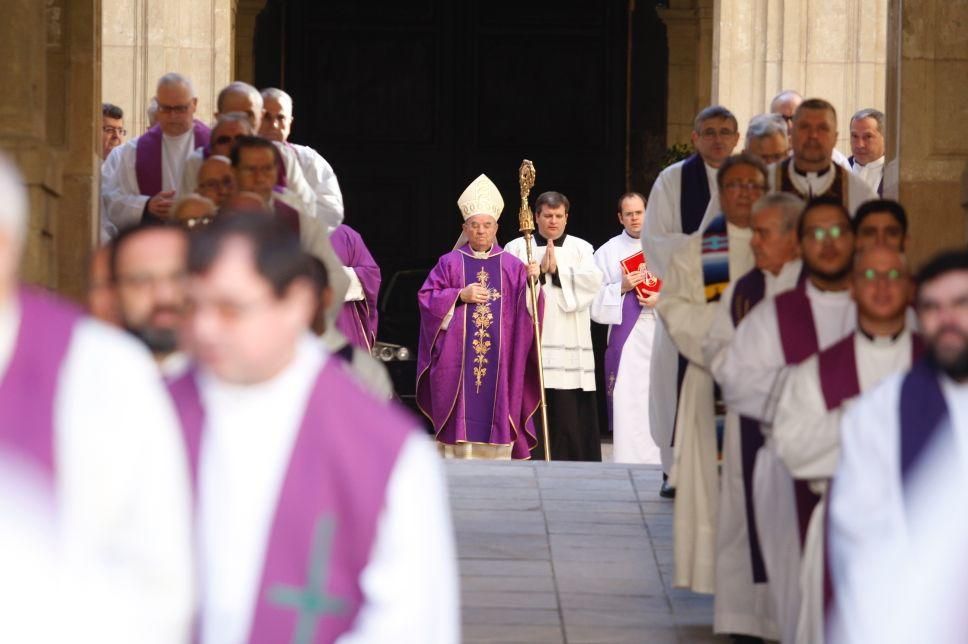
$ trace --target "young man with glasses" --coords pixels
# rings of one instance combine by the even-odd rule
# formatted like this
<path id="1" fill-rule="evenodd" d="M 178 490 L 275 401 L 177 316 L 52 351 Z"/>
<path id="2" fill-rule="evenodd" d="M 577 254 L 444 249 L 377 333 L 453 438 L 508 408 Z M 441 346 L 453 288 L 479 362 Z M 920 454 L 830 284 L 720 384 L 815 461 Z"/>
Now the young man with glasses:
<path id="1" fill-rule="evenodd" d="M 732 281 L 746 274 L 755 266 L 751 242 L 750 216 L 753 204 L 766 190 L 766 168 L 758 158 L 745 153 L 727 158 L 718 169 L 717 178 L 722 212 L 701 227 L 675 254 L 666 273 L 661 296 L 656 308 L 677 349 L 688 361 L 680 391 L 675 427 L 675 473 L 676 501 L 674 511 L 674 585 L 702 593 L 713 593 L 715 588 L 715 525 L 719 486 L 717 448 L 716 389 L 701 347 L 708 334 L 721 297 Z"/>
<path id="2" fill-rule="evenodd" d="M 768 441 L 757 452 L 753 475 L 753 503 L 771 593 L 774 599 L 781 641 L 794 641 L 800 604 L 799 581 L 799 562 L 809 511 L 816 498 L 804 483 L 795 484 L 769 436 L 776 412 L 777 383 L 784 370 L 833 345 L 856 329 L 856 307 L 850 295 L 851 272 L 854 249 L 854 237 L 848 212 L 838 199 L 822 198 L 808 203 L 800 218 L 797 230 L 806 277 L 797 287 L 755 307 L 740 323 L 730 345 L 712 364 L 713 375 L 720 384 L 724 400 L 730 409 L 760 423 Z M 798 499 L 807 516 L 802 524 L 798 520 Z"/>
<path id="3" fill-rule="evenodd" d="M 641 237 L 644 254 L 651 273 L 661 278 L 674 253 L 703 223 L 720 213 L 716 174 L 719 167 L 731 154 L 740 140 L 736 118 L 727 108 L 717 105 L 705 108 L 696 116 L 691 137 L 696 153 L 685 160 L 669 166 L 658 176 L 649 195 Z M 672 445 L 678 391 L 687 361 L 678 354 L 662 323 L 656 328 L 650 379 L 650 426 L 653 436 L 660 447 L 664 474 L 668 474 L 672 465 L 673 452 Z M 674 490 L 664 482 L 660 494 L 668 498 L 674 495 Z"/>
<path id="4" fill-rule="evenodd" d="M 194 118 L 197 102 L 191 81 L 179 73 L 169 73 L 159 78 L 156 93 L 158 123 L 141 136 L 118 147 L 102 167 L 102 195 L 105 207 L 102 216 L 118 230 L 134 225 L 145 219 L 164 220 L 172 207 L 181 181 L 186 160 L 194 149 L 209 143 L 210 129 Z"/>

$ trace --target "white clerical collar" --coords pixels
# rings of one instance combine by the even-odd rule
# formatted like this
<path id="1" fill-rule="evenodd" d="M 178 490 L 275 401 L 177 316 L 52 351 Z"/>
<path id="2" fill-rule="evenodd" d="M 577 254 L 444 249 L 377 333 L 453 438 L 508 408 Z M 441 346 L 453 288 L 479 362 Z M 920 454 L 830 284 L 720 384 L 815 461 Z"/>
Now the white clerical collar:
<path id="1" fill-rule="evenodd" d="M 488 259 L 493 250 L 494 246 L 493 244 L 485 251 L 477 251 L 469 246 L 469 250 L 470 250 L 474 258 L 481 259 Z"/>
<path id="2" fill-rule="evenodd" d="M 278 391 L 288 390 L 305 374 L 319 371 L 324 365 L 328 357 L 328 353 L 313 335 L 307 331 L 298 341 L 291 361 L 276 375 L 265 381 L 252 384 L 236 384 L 223 381 L 206 369 L 199 368 L 199 384 L 203 392 L 209 392 L 215 398 L 226 401 L 249 398 Z"/>
<path id="3" fill-rule="evenodd" d="M 906 336 L 911 334 L 906 326 L 900 330 L 897 334 L 890 336 L 886 336 L 880 335 L 876 336 L 869 334 L 858 325 L 856 334 L 861 341 L 875 348 L 886 348 L 893 347 Z"/>
<path id="4" fill-rule="evenodd" d="M 810 171 L 802 171 L 796 167 L 795 160 L 790 166 L 793 173 L 802 177 L 809 179 L 819 178 L 825 176 L 833 167 L 833 162 L 826 168 L 818 172 Z"/>
<path id="5" fill-rule="evenodd" d="M 624 228 L 621 235 L 625 240 L 629 242 L 640 243 L 642 239 L 634 237 L 632 237 Z"/>
<path id="6" fill-rule="evenodd" d="M 883 166 L 885 162 L 885 156 L 881 156 L 881 157 L 867 164 L 863 164 L 859 163 L 856 159 L 854 160 L 853 169 L 857 170 L 861 169 L 868 170 L 872 170 L 877 169 Z"/>
<path id="7" fill-rule="evenodd" d="M 846 301 L 850 300 L 850 294 L 849 289 L 845 289 L 837 291 L 825 291 L 816 287 L 808 278 L 806 282 L 806 292 L 809 298 L 829 302 Z"/>

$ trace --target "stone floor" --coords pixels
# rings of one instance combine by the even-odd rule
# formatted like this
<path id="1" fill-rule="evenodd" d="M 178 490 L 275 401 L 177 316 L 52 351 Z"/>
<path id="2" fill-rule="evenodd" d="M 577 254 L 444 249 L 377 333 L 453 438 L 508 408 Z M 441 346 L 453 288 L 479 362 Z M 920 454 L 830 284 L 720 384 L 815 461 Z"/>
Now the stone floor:
<path id="1" fill-rule="evenodd" d="M 671 588 L 672 556 L 672 503 L 657 497 L 661 476 L 658 466 L 564 463 L 500 463 L 453 461 L 447 463 L 461 572 L 464 642 L 520 642 L 617 643 L 728 642 L 711 634 L 712 598 Z"/>

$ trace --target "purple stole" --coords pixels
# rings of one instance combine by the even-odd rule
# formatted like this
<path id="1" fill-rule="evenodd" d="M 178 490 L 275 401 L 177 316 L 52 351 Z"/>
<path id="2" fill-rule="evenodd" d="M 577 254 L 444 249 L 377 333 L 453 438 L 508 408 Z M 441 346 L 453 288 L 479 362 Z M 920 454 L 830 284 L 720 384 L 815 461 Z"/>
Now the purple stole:
<path id="1" fill-rule="evenodd" d="M 464 360 L 461 378 L 467 442 L 490 443 L 496 395 L 501 341 L 503 277 L 500 253 L 484 259 L 479 259 L 462 254 L 465 285 L 477 283 L 490 291 L 490 299 L 485 303 L 464 306 Z"/>
<path id="2" fill-rule="evenodd" d="M 839 200 L 849 210 L 848 188 L 849 184 L 848 171 L 832 161 L 830 171 L 835 172 L 836 176 L 830 187 L 823 194 L 815 195 L 810 195 L 802 193 L 795 187 L 789 175 L 790 165 L 793 161 L 792 156 L 775 165 L 775 184 L 777 191 L 790 193 L 798 196 L 805 200 L 821 197 L 827 197 Z"/>
<path id="3" fill-rule="evenodd" d="M 937 369 L 927 357 L 914 363 L 902 382 L 899 405 L 900 451 L 900 478 L 905 482 L 916 464 L 922 452 L 939 431 L 949 420 L 948 408 L 939 381 L 939 374 Z"/>
<path id="4" fill-rule="evenodd" d="M 786 364 L 791 365 L 799 364 L 820 350 L 812 310 L 806 293 L 805 284 L 801 283 L 795 288 L 776 296 L 775 302 L 780 338 Z M 801 547 L 804 543 L 810 517 L 814 508 L 820 497 L 811 491 L 806 481 L 794 480 L 794 490 L 796 499 Z"/>
<path id="5" fill-rule="evenodd" d="M 323 366 L 313 387 L 280 493 L 268 541 L 254 615 L 248 641 L 252 643 L 291 641 L 321 643 L 332 642 L 353 627 L 364 600 L 359 577 L 368 564 L 386 494 L 388 481 L 402 447 L 416 423 L 396 409 L 378 402 L 359 388 L 345 372 L 341 363 L 331 359 Z M 194 369 L 169 385 L 182 423 L 193 477 L 197 489 L 199 456 L 204 420 Z M 366 458 L 360 458 L 361 446 L 365 446 Z"/>
<path id="6" fill-rule="evenodd" d="M 275 216 L 289 226 L 297 235 L 301 233 L 299 212 L 280 198 L 273 199 L 273 209 Z M 277 187 L 273 189 L 276 194 L 282 193 L 282 189 Z"/>
<path id="7" fill-rule="evenodd" d="M 700 155 L 694 154 L 683 163 L 681 173 L 680 208 L 681 226 L 683 234 L 692 234 L 699 229 L 711 197 L 705 165 Z"/>
<path id="8" fill-rule="evenodd" d="M 755 507 L 753 500 L 753 472 L 756 456 L 764 441 L 759 422 L 751 417 L 740 416 L 739 420 L 744 499 L 750 548 L 752 574 L 754 583 L 766 583 L 768 579 L 764 560 L 756 529 Z M 735 328 L 755 305 L 765 298 L 765 276 L 761 270 L 755 268 L 736 281 L 730 305 L 730 311 L 733 324 Z"/>
<path id="9" fill-rule="evenodd" d="M 620 324 L 611 326 L 606 350 L 604 356 L 604 366 L 606 382 L 606 403 L 609 426 L 613 427 L 613 394 L 623 348 L 634 327 L 640 316 L 642 308 L 637 299 L 635 289 L 624 294 L 622 308 L 622 320 Z"/>
<path id="10" fill-rule="evenodd" d="M 17 294 L 20 310 L 20 319 L 14 347 L 7 367 L 0 380 L 0 448 L 24 459 L 52 478 L 55 472 L 54 451 L 54 410 L 61 368 L 69 348 L 75 326 L 84 315 L 73 306 L 53 297 L 29 288 L 21 288 Z"/>
<path id="11" fill-rule="evenodd" d="M 155 125 L 137 139 L 135 170 L 140 193 L 145 196 L 151 197 L 162 191 L 162 158 L 163 134 L 159 125 Z M 194 142 L 192 149 L 202 146 L 208 147 L 210 142 L 210 129 L 200 121 L 195 120 L 193 127 Z"/>
<path id="12" fill-rule="evenodd" d="M 381 280 L 380 270 L 358 232 L 342 223 L 332 232 L 330 239 L 335 253 L 343 265 L 354 269 L 363 289 L 365 299 L 356 301 L 344 302 L 336 321 L 336 327 L 352 344 L 369 352 L 375 344 L 378 324 L 378 316 L 376 299 L 379 292 Z"/>

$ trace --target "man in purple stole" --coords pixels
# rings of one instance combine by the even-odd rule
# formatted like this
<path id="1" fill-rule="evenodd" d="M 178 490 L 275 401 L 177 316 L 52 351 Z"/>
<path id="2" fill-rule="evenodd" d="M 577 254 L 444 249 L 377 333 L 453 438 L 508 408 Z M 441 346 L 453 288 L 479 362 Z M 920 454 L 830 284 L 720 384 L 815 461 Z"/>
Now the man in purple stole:
<path id="1" fill-rule="evenodd" d="M 697 114 L 691 138 L 696 154 L 663 170 L 657 178 L 649 194 L 641 238 L 643 250 L 651 273 L 662 278 L 670 259 L 682 243 L 706 221 L 720 213 L 716 173 L 719 167 L 732 153 L 739 141 L 738 125 L 735 117 L 727 108 L 718 105 L 705 108 Z M 673 465 L 674 428 L 679 391 L 688 361 L 679 353 L 660 319 L 657 323 L 652 354 L 650 378 L 650 430 L 660 448 L 664 474 L 668 475 Z M 664 482 L 660 494 L 670 499 L 675 493 Z"/>
<path id="2" fill-rule="evenodd" d="M 316 305 L 309 258 L 301 251 L 298 239 L 284 223 L 253 213 L 218 220 L 193 236 L 189 253 L 189 319 L 185 327 L 198 364 L 170 386 L 183 426 L 196 493 L 201 611 L 198 630 L 200 644 L 284 642 L 395 641 L 402 638 L 427 643 L 453 643 L 459 639 L 454 547 L 441 466 L 430 441 L 417 430 L 419 423 L 401 409 L 371 396 L 347 372 L 343 361 L 325 351 L 307 329 Z"/>
<path id="3" fill-rule="evenodd" d="M 963 443 L 968 431 L 968 315 L 968 253 L 962 250 L 940 254 L 925 265 L 917 275 L 916 311 L 926 354 L 906 373 L 894 375 L 861 396 L 845 410 L 840 429 L 840 457 L 829 494 L 829 561 L 835 601 L 834 630 L 837 642 L 960 641 L 964 636 L 963 590 L 965 578 L 963 501 L 968 463 Z M 946 626 L 959 625 L 943 637 L 935 636 Z M 953 581 L 934 586 L 946 576 Z"/>
<path id="4" fill-rule="evenodd" d="M 920 355 L 921 341 L 908 327 L 906 314 L 910 297 L 910 280 L 905 261 L 898 251 L 884 246 L 875 246 L 857 254 L 853 271 L 851 293 L 857 307 L 857 331 L 792 368 L 783 383 L 773 426 L 773 443 L 780 458 L 795 479 L 808 482 L 813 491 L 822 494 L 834 473 L 839 453 L 841 415 L 851 400 L 892 374 L 906 371 Z M 799 517 L 809 521 L 803 552 L 800 587 L 802 592 L 797 642 L 822 642 L 824 638 L 824 528 L 826 505 L 823 497 L 810 514 Z"/>
<path id="5" fill-rule="evenodd" d="M 770 434 L 778 394 L 777 383 L 785 367 L 797 364 L 853 332 L 856 326 L 856 309 L 849 293 L 854 244 L 854 237 L 848 213 L 837 200 L 817 199 L 808 204 L 800 217 L 797 231 L 807 278 L 796 288 L 777 295 L 768 305 L 755 307 L 740 323 L 728 348 L 713 364 L 713 372 L 728 408 L 761 423 L 767 440 L 756 456 L 753 477 L 754 504 L 758 533 L 782 641 L 794 641 L 800 604 L 799 565 L 807 524 L 798 520 L 798 515 L 806 518 L 818 499 L 804 482 L 796 484 L 778 456 Z"/>
<path id="6" fill-rule="evenodd" d="M 877 198 L 877 193 L 861 178 L 847 167 L 835 163 L 833 159 L 837 137 L 837 117 L 835 108 L 826 100 L 815 98 L 805 100 L 797 107 L 793 115 L 791 138 L 792 156 L 770 166 L 770 181 L 772 190 L 791 193 L 805 200 L 823 197 L 838 200 L 852 216 L 863 202 Z"/>
<path id="7" fill-rule="evenodd" d="M 378 319 L 377 301 L 381 280 L 381 272 L 359 233 L 345 224 L 341 224 L 331 233 L 330 238 L 335 253 L 342 263 L 350 284 L 336 324 L 338 329 L 351 343 L 368 351 L 372 349 L 376 339 Z"/>
<path id="8" fill-rule="evenodd" d="M 753 467 L 756 454 L 764 442 L 758 422 L 727 408 L 722 441 L 722 457 L 716 530 L 714 632 L 774 640 L 778 639 L 775 612 L 767 583 L 766 569 L 755 527 L 755 511 L 753 505 Z M 750 225 L 753 233 L 750 243 L 757 267 L 732 282 L 721 298 L 702 349 L 707 364 L 715 365 L 730 344 L 736 328 L 753 307 L 795 286 L 802 272 L 796 228 L 804 203 L 799 199 L 784 192 L 762 196 L 753 206 Z"/>
<path id="9" fill-rule="evenodd" d="M 165 219 L 174 202 L 181 180 L 186 160 L 195 148 L 209 143 L 210 131 L 206 125 L 194 119 L 197 101 L 191 81 L 181 74 L 169 73 L 159 79 L 155 97 L 158 104 L 158 123 L 144 134 L 114 149 L 102 167 L 101 187 L 105 210 L 103 214 L 117 230 L 136 224 L 144 218 Z"/>
<path id="10" fill-rule="evenodd" d="M 178 439 L 177 419 L 153 361 L 136 340 L 85 315 L 68 302 L 20 284 L 17 276 L 28 223 L 27 196 L 20 176 L 7 159 L 0 154 L 0 453 L 38 474 L 44 494 L 53 498 L 57 567 L 64 577 L 46 582 L 57 587 L 65 580 L 79 581 L 83 611 L 62 618 L 71 623 L 71 637 L 77 641 L 120 642 L 184 642 L 190 633 L 192 574 L 187 467 Z"/>
<path id="11" fill-rule="evenodd" d="M 417 369 L 417 402 L 422 412 L 432 421 L 440 453 L 451 458 L 527 459 L 536 443 L 534 417 L 540 401 L 533 322 L 529 308 L 527 266 L 516 257 L 506 254 L 496 241 L 498 219 L 505 205 L 495 185 L 482 174 L 462 194 L 457 202 L 465 221 L 457 247 L 439 260 L 417 295 L 422 320 Z"/>

